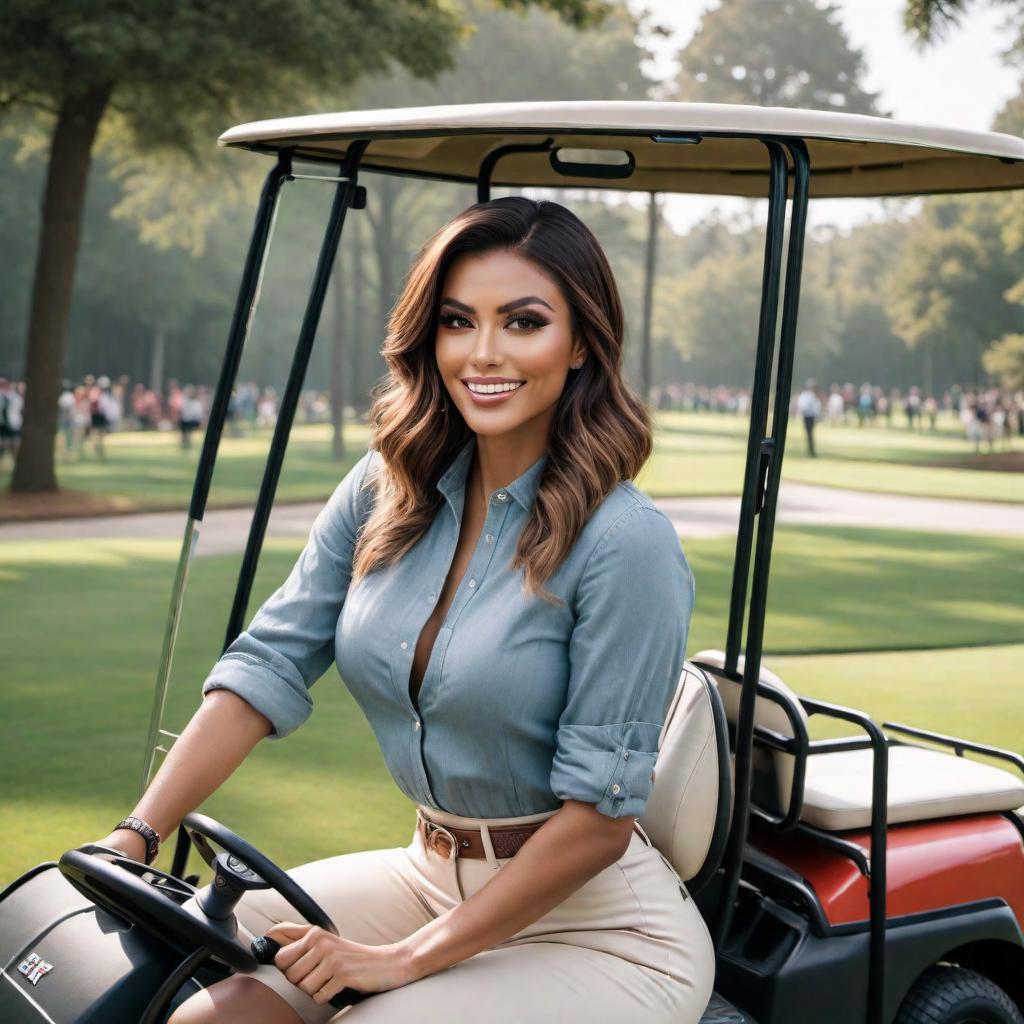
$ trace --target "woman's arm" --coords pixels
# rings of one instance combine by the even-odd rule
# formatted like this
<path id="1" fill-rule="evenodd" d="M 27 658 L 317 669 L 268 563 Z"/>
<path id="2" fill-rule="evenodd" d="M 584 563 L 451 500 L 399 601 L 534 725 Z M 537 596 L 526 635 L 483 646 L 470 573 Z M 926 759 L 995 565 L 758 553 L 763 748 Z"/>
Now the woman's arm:
<path id="1" fill-rule="evenodd" d="M 207 695 L 170 751 L 132 813 L 152 825 L 164 841 L 174 833 L 184 816 L 196 808 L 230 776 L 257 743 L 270 732 L 271 722 L 241 698 L 227 690 L 213 690 Z M 145 841 L 138 833 L 130 830 L 116 830 L 100 843 L 122 849 L 130 856 L 145 854 Z"/>
<path id="2" fill-rule="evenodd" d="M 398 944 L 408 958 L 410 981 L 441 970 L 508 939 L 555 908 L 591 878 L 623 856 L 631 839 L 635 817 L 611 818 L 596 811 L 592 804 L 570 800 L 544 823 L 481 889 Z"/>

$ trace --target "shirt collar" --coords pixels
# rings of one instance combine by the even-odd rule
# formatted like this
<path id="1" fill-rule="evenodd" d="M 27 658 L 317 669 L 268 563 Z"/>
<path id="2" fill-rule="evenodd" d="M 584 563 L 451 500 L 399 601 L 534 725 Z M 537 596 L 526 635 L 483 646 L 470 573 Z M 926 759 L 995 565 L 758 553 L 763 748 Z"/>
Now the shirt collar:
<path id="1" fill-rule="evenodd" d="M 476 436 L 474 433 L 465 443 L 456 455 L 449 467 L 442 475 L 437 484 L 437 489 L 447 497 L 457 515 L 461 519 L 465 485 L 476 445 Z M 531 510 L 542 472 L 548 457 L 545 453 L 518 477 L 502 489 L 506 491 L 527 511 Z"/>

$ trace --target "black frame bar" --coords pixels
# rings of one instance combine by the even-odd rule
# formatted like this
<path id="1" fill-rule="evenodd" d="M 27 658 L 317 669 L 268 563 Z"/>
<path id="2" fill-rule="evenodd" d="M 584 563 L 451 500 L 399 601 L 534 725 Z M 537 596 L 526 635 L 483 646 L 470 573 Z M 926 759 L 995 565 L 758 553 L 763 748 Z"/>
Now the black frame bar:
<path id="1" fill-rule="evenodd" d="M 370 139 L 362 139 L 350 145 L 340 166 L 338 180 L 287 382 L 278 415 L 239 573 L 222 651 L 226 650 L 242 631 L 257 567 L 295 414 L 316 335 L 325 298 L 348 208 L 365 208 L 366 190 L 357 184 L 359 163 Z"/>
<path id="2" fill-rule="evenodd" d="M 169 749 L 160 745 L 161 738 L 176 739 L 177 735 L 162 728 L 162 723 L 175 646 L 189 570 L 206 504 L 227 411 L 244 347 L 258 303 L 269 244 L 278 208 L 282 186 L 291 174 L 291 150 L 281 150 L 263 185 L 230 326 L 225 353 L 199 460 L 180 554 L 173 584 L 160 661 L 140 786 L 140 796 L 147 790 L 157 752 L 167 753 Z"/>

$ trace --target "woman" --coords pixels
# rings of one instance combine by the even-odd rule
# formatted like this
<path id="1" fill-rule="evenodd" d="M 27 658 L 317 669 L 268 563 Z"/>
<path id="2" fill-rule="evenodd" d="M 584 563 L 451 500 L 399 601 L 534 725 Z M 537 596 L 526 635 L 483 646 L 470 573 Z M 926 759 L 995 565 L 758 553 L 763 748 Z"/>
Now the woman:
<path id="1" fill-rule="evenodd" d="M 312 708 L 308 690 L 333 661 L 366 715 L 397 784 L 416 805 L 417 826 L 409 846 L 345 854 L 298 867 L 291 873 L 338 923 L 341 938 L 310 927 L 273 891 L 249 891 L 237 908 L 241 923 L 282 943 L 274 965 L 223 980 L 186 1000 L 170 1024 L 207 1021 L 322 1022 L 337 1014 L 326 1001 L 345 986 L 377 994 L 340 1012 L 355 1024 L 409 1021 L 426 1011 L 447 1022 L 639 1021 L 698 1022 L 712 991 L 715 953 L 703 919 L 676 873 L 635 824 L 647 801 L 664 713 L 682 668 L 694 595 L 694 581 L 670 520 L 630 481 L 651 454 L 652 438 L 646 409 L 621 380 L 623 314 L 614 279 L 595 237 L 568 209 L 554 203 L 510 196 L 469 207 L 422 248 L 393 312 L 383 353 L 390 371 L 373 403 L 373 446 L 333 492 L 290 576 L 220 659 L 203 685 L 204 702 L 134 812 L 163 836 L 225 779 L 263 734 L 282 739 L 305 720 Z M 140 835 L 131 831 L 109 836 L 139 851 Z"/>

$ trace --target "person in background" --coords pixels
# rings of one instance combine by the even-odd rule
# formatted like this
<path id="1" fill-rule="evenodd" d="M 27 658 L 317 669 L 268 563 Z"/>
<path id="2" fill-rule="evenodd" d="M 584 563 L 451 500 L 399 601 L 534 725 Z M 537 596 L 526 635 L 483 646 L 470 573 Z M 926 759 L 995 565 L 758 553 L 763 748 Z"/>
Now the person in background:
<path id="1" fill-rule="evenodd" d="M 184 390 L 180 408 L 179 426 L 181 435 L 181 446 L 184 451 L 191 448 L 191 433 L 201 426 L 203 414 L 203 407 L 196 393 L 196 388 L 192 385 L 188 385 Z"/>
<path id="2" fill-rule="evenodd" d="M 16 459 L 22 422 L 23 399 L 16 385 L 6 378 L 0 376 L 0 465 L 2 465 L 5 455 L 9 452 L 12 458 L 12 463 Z"/>
<path id="3" fill-rule="evenodd" d="M 64 379 L 62 387 L 62 391 L 58 399 L 58 421 L 59 429 L 64 439 L 63 459 L 67 460 L 74 450 L 75 440 L 75 406 L 76 402 L 71 380 Z"/>
<path id="4" fill-rule="evenodd" d="M 838 383 L 831 384 L 826 410 L 828 419 L 831 424 L 838 424 L 845 421 L 845 400 Z"/>
<path id="5" fill-rule="evenodd" d="M 805 382 L 804 388 L 797 397 L 797 412 L 803 419 L 807 440 L 809 457 L 816 457 L 813 434 L 815 425 L 821 413 L 821 402 L 815 391 L 816 383 L 812 377 Z"/>

